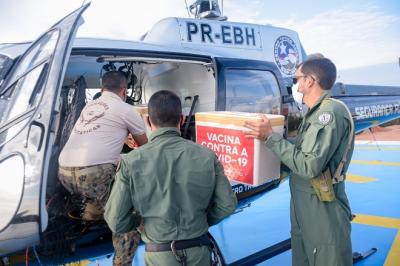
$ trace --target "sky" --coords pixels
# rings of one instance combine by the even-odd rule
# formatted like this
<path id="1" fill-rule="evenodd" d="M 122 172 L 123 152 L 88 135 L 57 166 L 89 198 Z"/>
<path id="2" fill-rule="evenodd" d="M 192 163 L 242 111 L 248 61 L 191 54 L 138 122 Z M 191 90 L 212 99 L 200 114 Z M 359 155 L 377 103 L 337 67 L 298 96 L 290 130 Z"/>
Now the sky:
<path id="1" fill-rule="evenodd" d="M 281 0 L 277 1 L 267 0 L 224 0 L 224 15 L 228 16 L 230 21 L 273 25 L 292 29 L 298 32 L 303 46 L 308 54 L 319 52 L 333 60 L 344 76 L 351 80 L 353 75 L 347 74 L 359 70 L 357 77 L 362 76 L 364 69 L 371 71 L 371 66 L 384 66 L 392 71 L 387 85 L 400 85 L 400 69 L 399 65 L 400 49 L 400 0 L 332 0 L 328 1 L 306 0 Z M 159 20 L 166 17 L 188 17 L 184 0 L 93 0 L 89 8 L 84 15 L 85 22 L 78 31 L 78 37 L 96 37 L 131 40 L 136 40 L 150 29 Z M 1 21 L 0 43 L 33 40 L 53 24 L 70 12 L 82 5 L 83 0 L 0 0 Z M 385 83 L 385 78 L 376 76 L 380 81 L 374 83 Z M 371 75 L 366 72 L 365 79 L 371 79 Z M 193 0 L 186 0 L 190 5 Z"/>

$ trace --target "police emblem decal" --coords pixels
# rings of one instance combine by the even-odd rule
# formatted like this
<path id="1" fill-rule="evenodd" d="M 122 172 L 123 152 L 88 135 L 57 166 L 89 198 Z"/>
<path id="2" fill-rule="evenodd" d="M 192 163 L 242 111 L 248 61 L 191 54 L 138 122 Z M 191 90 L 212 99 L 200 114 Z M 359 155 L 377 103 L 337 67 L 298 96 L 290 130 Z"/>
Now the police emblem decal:
<path id="1" fill-rule="evenodd" d="M 280 36 L 276 41 L 274 45 L 274 56 L 275 62 L 281 72 L 287 75 L 294 75 L 296 70 L 296 66 L 298 65 L 299 61 L 299 53 L 296 45 L 294 41 L 290 37 L 286 36 Z"/>
<path id="2" fill-rule="evenodd" d="M 109 107 L 106 103 L 98 101 L 93 101 L 89 103 L 88 103 L 83 110 L 75 126 L 74 127 L 74 132 L 78 134 L 87 134 L 99 129 L 102 126 L 95 121 L 97 120 L 105 115 L 105 111 L 109 109 Z"/>
<path id="3" fill-rule="evenodd" d="M 327 112 L 323 112 L 318 118 L 320 122 L 322 125 L 326 125 L 330 123 L 332 119 L 332 115 L 331 114 Z"/>

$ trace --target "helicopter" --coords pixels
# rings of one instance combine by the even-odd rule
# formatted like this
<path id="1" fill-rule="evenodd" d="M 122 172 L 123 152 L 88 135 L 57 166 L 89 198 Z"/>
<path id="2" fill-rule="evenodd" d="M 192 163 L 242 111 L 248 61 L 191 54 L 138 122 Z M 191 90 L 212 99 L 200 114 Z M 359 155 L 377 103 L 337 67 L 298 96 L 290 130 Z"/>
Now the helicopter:
<path id="1" fill-rule="evenodd" d="M 196 141 L 194 113 L 208 111 L 235 111 L 257 113 L 279 114 L 285 116 L 284 135 L 287 139 L 295 139 L 303 114 L 294 101 L 292 95 L 292 79 L 297 65 L 306 59 L 307 55 L 296 32 L 289 29 L 246 23 L 231 22 L 222 16 L 216 1 L 198 1 L 189 7 L 195 18 L 167 18 L 160 21 L 138 41 L 128 41 L 87 38 L 74 38 L 79 27 L 83 23 L 82 14 L 91 4 L 84 5 L 58 22 L 33 42 L 14 44 L 0 44 L 0 257 L 37 245 L 43 255 L 54 256 L 54 250 L 73 252 L 79 247 L 105 243 L 111 238 L 105 224 L 83 224 L 79 219 L 79 210 L 75 207 L 83 204 L 82 199 L 71 197 L 59 185 L 57 176 L 58 156 L 84 106 L 101 87 L 100 78 L 105 71 L 116 70 L 124 72 L 128 79 L 130 96 L 128 100 L 134 106 L 145 105 L 152 94 L 163 89 L 174 91 L 182 100 L 187 118 L 182 133 L 183 137 Z M 336 83 L 332 90 L 332 97 L 342 100 L 348 107 L 355 122 L 355 131 L 359 132 L 400 117 L 400 87 L 388 86 L 353 85 Z M 232 188 L 243 203 L 257 194 L 278 187 L 281 180 L 277 177 L 264 184 L 253 186 L 232 182 Z"/>

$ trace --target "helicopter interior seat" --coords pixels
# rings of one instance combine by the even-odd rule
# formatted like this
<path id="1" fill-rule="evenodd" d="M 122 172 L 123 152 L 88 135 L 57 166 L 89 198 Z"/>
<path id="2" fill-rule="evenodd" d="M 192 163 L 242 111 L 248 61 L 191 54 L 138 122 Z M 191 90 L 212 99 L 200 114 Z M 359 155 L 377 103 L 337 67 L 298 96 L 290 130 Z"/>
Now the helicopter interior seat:
<path id="1" fill-rule="evenodd" d="M 56 138 L 52 153 L 50 164 L 47 191 L 46 195 L 53 195 L 59 191 L 58 170 L 58 158 L 61 151 L 68 139 L 72 131 L 73 127 L 86 103 L 86 91 L 87 87 L 85 78 L 81 75 L 72 85 L 64 86 L 61 93 L 60 100 L 61 104 L 58 122 L 59 124 Z"/>
<path id="2" fill-rule="evenodd" d="M 65 112 L 65 117 L 60 119 L 64 120 L 64 124 L 62 128 L 61 138 L 60 145 L 61 150 L 64 146 L 68 139 L 76 122 L 79 117 L 81 112 L 86 104 L 86 91 L 87 87 L 85 78 L 81 75 L 77 80 L 73 85 L 73 86 L 68 89 L 62 97 L 64 106 L 66 107 Z"/>

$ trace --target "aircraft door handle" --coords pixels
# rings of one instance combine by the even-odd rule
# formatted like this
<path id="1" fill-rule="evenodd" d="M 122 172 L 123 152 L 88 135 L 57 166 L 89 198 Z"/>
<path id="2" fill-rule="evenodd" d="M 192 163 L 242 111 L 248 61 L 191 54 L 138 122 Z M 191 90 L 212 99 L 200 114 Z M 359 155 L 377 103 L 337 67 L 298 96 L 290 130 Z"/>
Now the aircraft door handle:
<path id="1" fill-rule="evenodd" d="M 26 148 L 28 147 L 29 139 L 29 138 L 31 131 L 32 126 L 36 126 L 37 127 L 41 130 L 39 142 L 37 149 L 37 151 L 40 151 L 43 143 L 45 128 L 43 124 L 37 121 L 33 121 L 29 126 L 28 133 L 26 139 L 24 143 L 24 147 Z"/>

